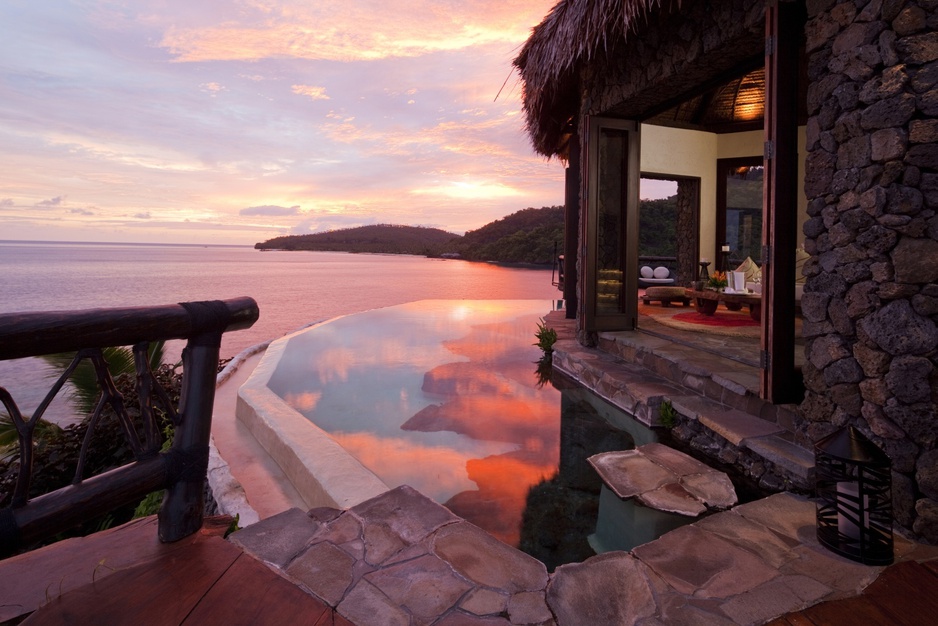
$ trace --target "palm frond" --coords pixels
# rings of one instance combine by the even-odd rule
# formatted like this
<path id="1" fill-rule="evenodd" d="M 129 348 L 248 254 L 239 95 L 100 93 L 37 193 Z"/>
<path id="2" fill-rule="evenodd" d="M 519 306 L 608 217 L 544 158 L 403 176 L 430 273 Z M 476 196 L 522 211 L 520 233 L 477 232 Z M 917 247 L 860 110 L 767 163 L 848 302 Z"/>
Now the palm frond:
<path id="1" fill-rule="evenodd" d="M 100 391 L 94 366 L 89 359 L 83 359 L 77 366 L 69 377 L 70 386 L 68 397 L 77 411 L 88 414 L 94 410 L 100 395 Z M 112 377 L 116 377 L 122 374 L 136 374 L 132 349 L 125 347 L 109 347 L 102 349 L 102 355 L 107 363 Z M 74 360 L 76 352 L 45 355 L 41 357 L 50 367 L 49 378 L 59 378 Z M 150 343 L 148 350 L 148 360 L 151 370 L 157 369 L 162 363 L 165 352 L 164 341 Z"/>

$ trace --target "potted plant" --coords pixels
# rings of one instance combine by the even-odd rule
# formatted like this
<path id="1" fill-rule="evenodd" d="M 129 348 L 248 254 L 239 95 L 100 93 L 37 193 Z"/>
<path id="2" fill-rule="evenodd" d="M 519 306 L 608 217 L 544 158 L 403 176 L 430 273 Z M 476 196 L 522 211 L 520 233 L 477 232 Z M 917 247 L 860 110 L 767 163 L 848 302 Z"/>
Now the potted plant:
<path id="1" fill-rule="evenodd" d="M 715 271 L 710 276 L 707 283 L 707 288 L 712 290 L 721 291 L 726 288 L 728 283 L 726 273 L 724 272 Z"/>

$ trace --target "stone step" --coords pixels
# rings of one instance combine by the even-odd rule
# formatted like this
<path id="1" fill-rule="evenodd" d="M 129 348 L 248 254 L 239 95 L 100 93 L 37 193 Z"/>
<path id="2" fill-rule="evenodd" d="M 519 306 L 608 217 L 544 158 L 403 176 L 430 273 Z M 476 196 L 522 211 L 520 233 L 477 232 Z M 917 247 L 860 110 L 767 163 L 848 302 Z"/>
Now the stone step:
<path id="1" fill-rule="evenodd" d="M 772 478 L 765 481 L 767 486 L 785 487 L 792 486 L 805 490 L 811 489 L 814 477 L 814 458 L 809 446 L 795 440 L 796 425 L 801 418 L 795 407 L 767 403 L 758 397 L 758 379 L 737 368 L 726 368 L 721 358 L 704 354 L 662 339 L 637 333 L 602 333 L 601 349 L 587 348 L 572 340 L 558 341 L 554 347 L 553 365 L 588 389 L 649 427 L 664 427 L 660 415 L 661 405 L 667 401 L 680 416 L 695 423 L 709 435 L 721 460 L 733 462 L 742 457 L 749 466 L 756 462 L 766 467 Z M 727 452 L 722 441 L 734 447 Z"/>
<path id="2" fill-rule="evenodd" d="M 553 366 L 564 372 L 607 401 L 631 415 L 642 424 L 649 427 L 660 426 L 659 408 L 662 402 L 668 398 L 686 393 L 681 387 L 639 365 L 625 362 L 601 351 L 584 347 L 574 340 L 555 342 L 553 356 Z"/>

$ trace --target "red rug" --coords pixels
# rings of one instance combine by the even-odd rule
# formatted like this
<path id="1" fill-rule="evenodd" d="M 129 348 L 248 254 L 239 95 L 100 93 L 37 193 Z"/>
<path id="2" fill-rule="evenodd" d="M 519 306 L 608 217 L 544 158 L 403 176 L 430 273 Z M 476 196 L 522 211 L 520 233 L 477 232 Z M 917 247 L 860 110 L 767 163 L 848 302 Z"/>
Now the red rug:
<path id="1" fill-rule="evenodd" d="M 708 316 L 694 311 L 674 315 L 671 319 L 681 322 L 716 327 L 759 327 L 760 323 L 752 319 L 748 312 L 741 312 L 717 311 L 714 315 Z"/>

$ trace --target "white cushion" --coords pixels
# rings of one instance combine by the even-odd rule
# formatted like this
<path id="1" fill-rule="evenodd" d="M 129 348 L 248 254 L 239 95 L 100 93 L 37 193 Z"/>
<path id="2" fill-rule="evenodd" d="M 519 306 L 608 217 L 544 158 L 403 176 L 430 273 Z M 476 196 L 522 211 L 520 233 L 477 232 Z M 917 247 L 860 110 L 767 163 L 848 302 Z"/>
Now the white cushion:
<path id="1" fill-rule="evenodd" d="M 670 273 L 667 267 L 659 266 L 653 272 L 653 277 L 657 279 L 665 279 L 669 277 Z"/>
<path id="2" fill-rule="evenodd" d="M 736 269 L 735 271 L 744 273 L 745 275 L 746 282 L 761 282 L 761 268 L 748 256 Z"/>
<path id="3" fill-rule="evenodd" d="M 652 278 L 654 275 L 654 270 L 649 266 L 644 266 L 640 268 L 640 274 L 642 278 Z"/>

